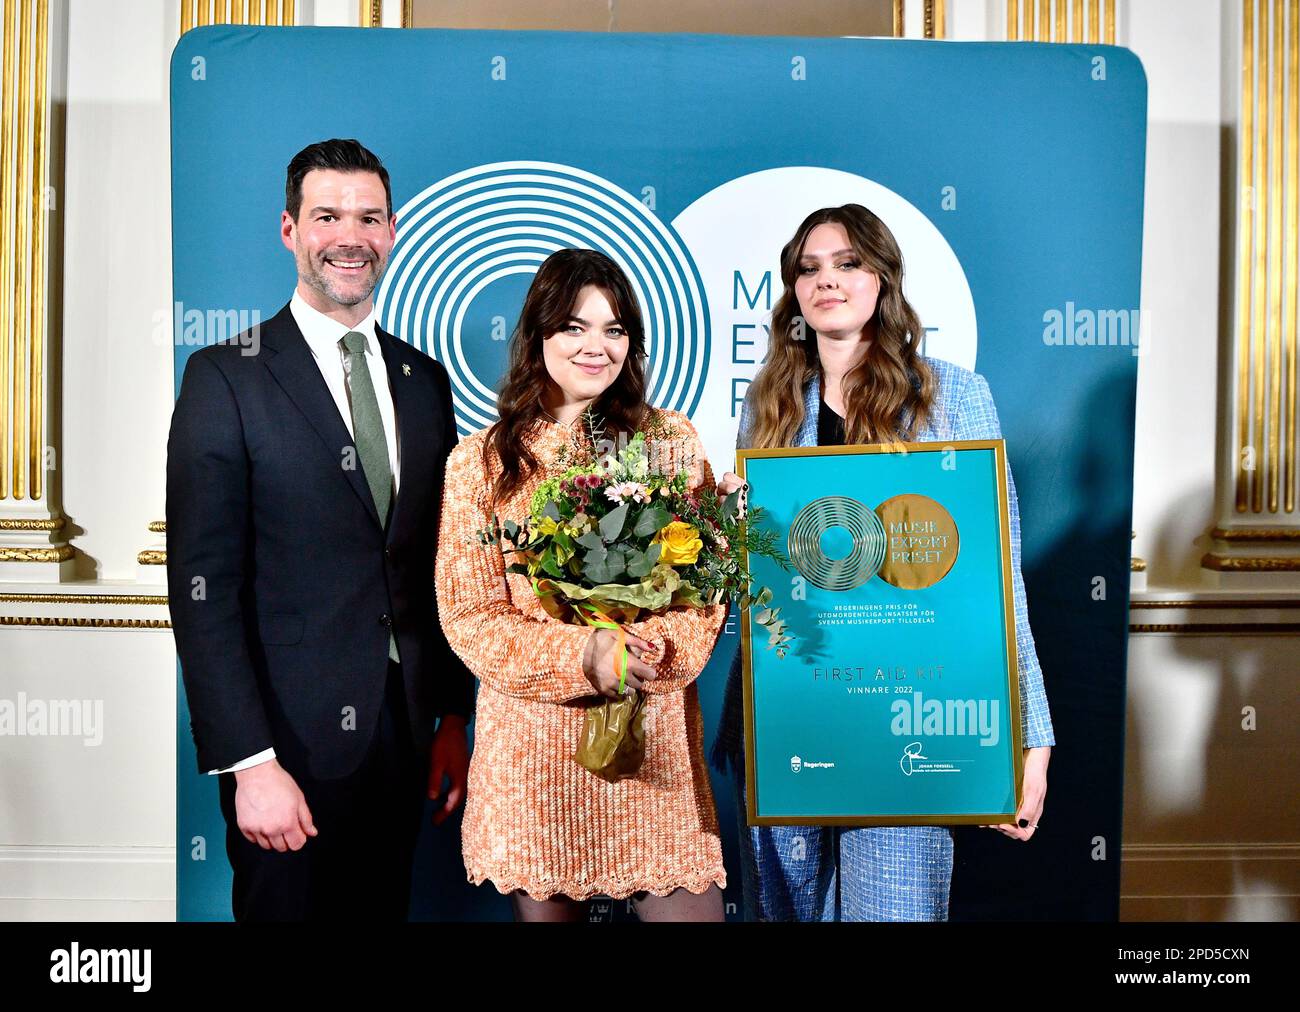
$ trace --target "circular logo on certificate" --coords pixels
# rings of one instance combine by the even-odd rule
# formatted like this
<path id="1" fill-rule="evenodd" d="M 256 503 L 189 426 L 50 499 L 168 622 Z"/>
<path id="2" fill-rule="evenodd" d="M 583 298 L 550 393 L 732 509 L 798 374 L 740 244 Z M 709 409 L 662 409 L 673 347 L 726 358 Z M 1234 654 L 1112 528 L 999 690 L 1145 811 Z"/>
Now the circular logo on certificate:
<path id="1" fill-rule="evenodd" d="M 958 554 L 959 538 L 956 525 L 951 515 L 940 503 L 924 495 L 904 493 L 885 500 L 875 509 L 887 538 L 887 550 L 879 572 L 884 581 L 902 589 L 923 589 L 938 583 L 951 569 Z"/>
<path id="2" fill-rule="evenodd" d="M 847 497 L 827 496 L 812 501 L 800 510 L 790 527 L 787 540 L 788 555 L 798 571 L 813 585 L 829 591 L 848 591 L 866 582 L 877 572 L 886 555 L 886 533 L 879 516 L 863 503 Z"/>

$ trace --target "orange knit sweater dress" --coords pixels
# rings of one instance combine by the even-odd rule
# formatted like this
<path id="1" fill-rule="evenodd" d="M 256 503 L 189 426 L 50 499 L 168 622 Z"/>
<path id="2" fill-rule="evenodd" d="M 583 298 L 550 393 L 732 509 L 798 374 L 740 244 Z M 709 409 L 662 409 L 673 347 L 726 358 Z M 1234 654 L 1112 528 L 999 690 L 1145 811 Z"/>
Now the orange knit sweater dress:
<path id="1" fill-rule="evenodd" d="M 479 680 L 474 738 L 462 828 L 462 848 L 468 879 L 477 885 L 489 879 L 503 895 L 519 888 L 537 900 L 560 893 L 579 900 L 601 894 L 621 899 L 643 890 L 661 896 L 681 886 L 696 894 L 726 881 L 715 809 L 704 756 L 702 718 L 694 682 L 711 655 L 727 613 L 725 603 L 701 609 L 674 609 L 625 627 L 654 646 L 643 658 L 660 676 L 646 685 L 646 759 L 636 776 L 610 785 L 574 761 L 587 707 L 602 701 L 583 672 L 582 655 L 592 629 L 559 621 L 544 612 L 526 576 L 505 573 L 506 562 L 498 545 L 480 546 L 474 532 L 489 529 L 488 485 L 500 472 L 493 453 L 483 462 L 486 430 L 461 441 L 448 458 L 434 579 L 440 619 L 449 643 Z M 563 447 L 577 445 L 582 430 L 543 419 L 525 437 L 540 467 L 496 512 L 501 521 L 525 519 L 536 487 L 569 466 L 555 459 Z M 713 487 L 714 479 L 696 430 L 681 412 L 663 411 L 667 434 L 691 449 L 681 459 L 691 468 L 691 488 Z"/>

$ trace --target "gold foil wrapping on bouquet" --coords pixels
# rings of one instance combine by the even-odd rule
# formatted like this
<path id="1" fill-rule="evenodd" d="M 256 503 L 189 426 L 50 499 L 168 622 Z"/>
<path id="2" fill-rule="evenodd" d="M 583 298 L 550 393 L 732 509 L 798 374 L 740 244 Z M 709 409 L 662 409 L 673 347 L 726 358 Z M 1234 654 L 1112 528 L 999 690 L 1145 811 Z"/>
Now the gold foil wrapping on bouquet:
<path id="1" fill-rule="evenodd" d="M 575 758 L 585 769 L 609 783 L 614 783 L 633 776 L 639 771 L 645 757 L 645 733 L 644 729 L 645 699 L 644 693 L 634 690 L 615 700 L 607 700 L 586 710 L 583 730 Z"/>
<path id="2" fill-rule="evenodd" d="M 582 617 L 567 600 L 557 594 L 539 595 L 539 603 L 548 614 L 560 621 L 571 624 L 586 624 Z M 642 610 L 639 606 L 610 603 L 603 600 L 591 601 L 612 621 L 625 626 L 637 621 Z M 544 586 L 546 581 L 540 581 Z"/>

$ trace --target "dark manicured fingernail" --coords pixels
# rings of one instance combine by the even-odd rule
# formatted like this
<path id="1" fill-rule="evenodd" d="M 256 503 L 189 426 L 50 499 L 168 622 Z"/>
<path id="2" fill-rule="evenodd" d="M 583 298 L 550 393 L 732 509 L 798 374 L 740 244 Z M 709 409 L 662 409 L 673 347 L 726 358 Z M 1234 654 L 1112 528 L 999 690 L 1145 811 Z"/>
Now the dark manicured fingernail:
<path id="1" fill-rule="evenodd" d="M 1026 828 L 1028 825 L 1028 820 L 1023 818 L 1019 820 L 1018 824 L 1020 828 Z"/>

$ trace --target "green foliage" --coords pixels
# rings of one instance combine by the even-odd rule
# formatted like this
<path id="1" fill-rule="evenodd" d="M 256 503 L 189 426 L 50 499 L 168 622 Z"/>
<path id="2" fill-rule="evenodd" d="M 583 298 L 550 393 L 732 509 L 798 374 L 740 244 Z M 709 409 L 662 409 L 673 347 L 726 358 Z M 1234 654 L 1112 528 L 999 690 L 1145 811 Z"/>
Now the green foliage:
<path id="1" fill-rule="evenodd" d="M 562 475 L 542 481 L 531 498 L 529 517 L 499 524 L 494 517 L 492 530 L 475 532 L 475 538 L 514 557 L 506 572 L 530 577 L 538 594 L 555 603 L 585 601 L 613 608 L 656 611 L 675 606 L 700 607 L 735 598 L 742 609 L 755 609 L 753 620 L 768 632 L 768 645 L 783 658 L 792 640 L 767 587 L 754 588 L 747 563 L 750 557 L 769 558 L 786 570 L 791 569 L 774 532 L 764 528 L 762 508 L 751 507 L 746 518 L 739 518 L 739 492 L 719 499 L 714 488 L 689 489 L 690 472 L 653 473 L 647 450 L 649 440 L 674 437 L 658 420 L 636 435 L 622 449 L 598 459 L 592 449 L 602 444 L 602 421 L 589 409 L 584 418 L 592 447 L 566 452 L 554 463 L 566 465 Z M 693 564 L 672 565 L 662 562 L 661 532 L 676 520 L 695 529 L 703 546 Z M 616 488 L 625 483 L 640 490 L 635 496 Z M 648 493 L 651 501 L 643 504 L 637 497 Z"/>

